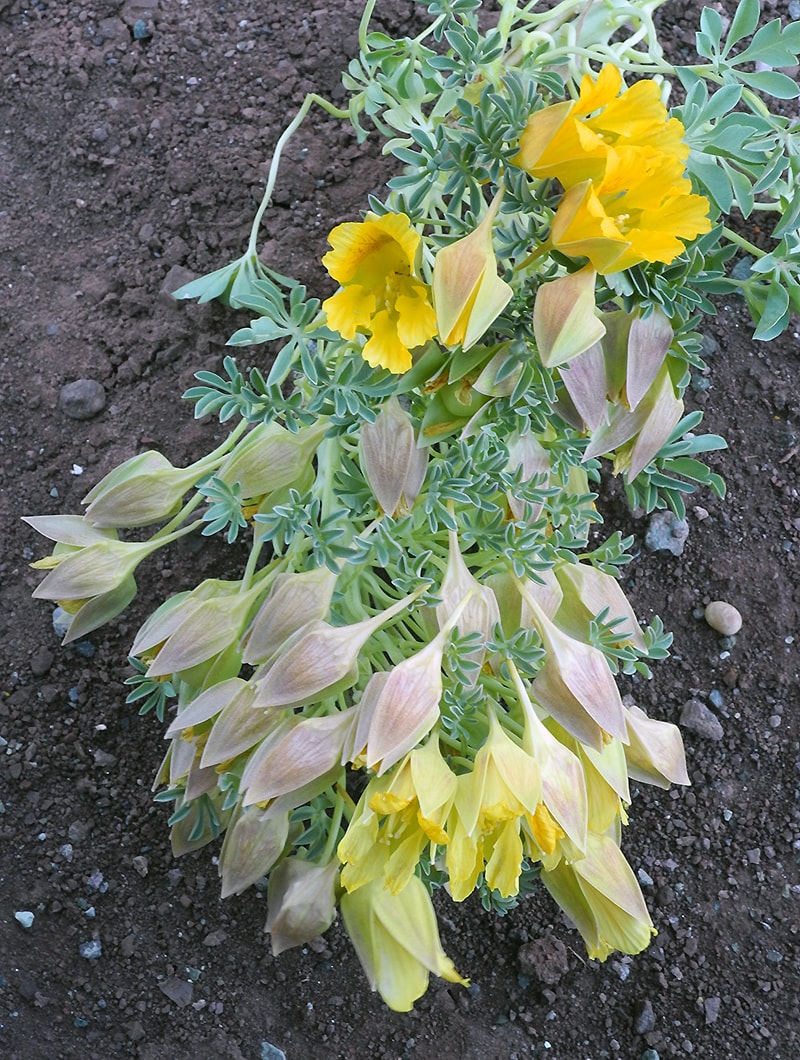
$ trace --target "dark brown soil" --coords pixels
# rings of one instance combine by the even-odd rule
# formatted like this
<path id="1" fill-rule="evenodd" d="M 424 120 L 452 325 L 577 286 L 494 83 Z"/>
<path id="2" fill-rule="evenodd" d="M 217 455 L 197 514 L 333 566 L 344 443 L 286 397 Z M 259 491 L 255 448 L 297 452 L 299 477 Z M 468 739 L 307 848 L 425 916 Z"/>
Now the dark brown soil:
<path id="1" fill-rule="evenodd" d="M 642 551 L 628 570 L 628 588 L 642 618 L 658 613 L 676 634 L 673 657 L 631 691 L 646 710 L 673 722 L 691 697 L 712 706 L 724 732 L 719 742 L 685 732 L 692 788 L 636 791 L 624 850 L 640 877 L 659 934 L 646 954 L 594 964 L 544 893 L 497 920 L 475 902 L 438 905 L 445 948 L 474 983 L 469 992 L 435 981 L 412 1015 L 396 1015 L 369 992 L 353 951 L 338 924 L 318 943 L 273 959 L 263 933 L 265 901 L 255 890 L 221 903 L 211 848 L 174 862 L 168 847 L 165 807 L 153 803 L 150 785 L 164 750 L 159 722 L 125 705 L 126 652 L 138 623 L 163 596 L 196 583 L 199 568 L 224 576 L 236 561 L 206 542 L 180 543 L 140 579 L 141 597 L 121 619 L 76 647 L 60 649 L 48 605 L 29 598 L 40 576 L 26 565 L 46 550 L 18 516 L 79 510 L 80 499 L 103 473 L 143 448 L 162 448 L 176 464 L 193 460 L 221 436 L 218 423 L 197 421 L 179 397 L 198 368 L 218 368 L 227 337 L 241 322 L 222 309 L 174 303 L 164 289 L 176 268 L 207 272 L 242 252 L 274 141 L 309 89 L 342 99 L 338 73 L 354 52 L 360 0 L 306 7 L 283 0 L 81 0 L 24 4 L 0 0 L 0 259 L 2 512 L 0 700 L 0 1055 L 11 1060 L 136 1057 L 142 1060 L 270 1057 L 268 1042 L 292 1060 L 375 1057 L 444 1060 L 538 1056 L 564 1060 L 675 1057 L 795 1060 L 800 1054 L 798 642 L 800 510 L 798 502 L 798 325 L 770 346 L 753 343 L 741 302 L 724 303 L 706 330 L 720 345 L 709 359 L 709 388 L 688 396 L 706 412 L 705 428 L 727 436 L 731 449 L 710 459 L 729 482 L 726 501 L 698 494 L 683 556 Z M 354 216 L 388 172 L 375 147 L 358 147 L 348 129 L 316 114 L 291 142 L 263 245 L 268 262 L 325 292 L 318 263 L 331 225 Z M 91 421 L 70 420 L 58 406 L 61 387 L 81 377 L 102 382 L 108 403 Z M 745 626 L 727 654 L 695 611 L 707 600 L 722 598 L 741 609 Z M 404 35 L 421 15 L 410 0 L 379 0 L 379 24 Z M 698 7 L 665 15 L 671 47 L 688 50 Z M 614 488 L 605 510 L 642 541 L 648 520 L 627 515 Z M 36 914 L 28 931 L 14 919 L 22 909 Z M 149 37 L 134 40 L 132 26 L 146 19 Z M 102 949 L 94 960 L 80 954 L 94 940 Z"/>

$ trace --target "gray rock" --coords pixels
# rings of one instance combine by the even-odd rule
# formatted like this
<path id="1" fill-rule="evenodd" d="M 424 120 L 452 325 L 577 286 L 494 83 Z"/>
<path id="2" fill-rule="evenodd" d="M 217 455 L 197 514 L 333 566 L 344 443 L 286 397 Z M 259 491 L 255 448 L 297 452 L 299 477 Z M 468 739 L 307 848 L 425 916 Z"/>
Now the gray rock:
<path id="1" fill-rule="evenodd" d="M 159 989 L 179 1008 L 185 1008 L 190 1004 L 193 996 L 193 984 L 185 980 L 173 976 L 159 983 Z"/>
<path id="2" fill-rule="evenodd" d="M 106 394 L 103 385 L 98 381 L 91 379 L 79 379 L 66 385 L 60 390 L 59 405 L 60 409 L 69 418 L 81 421 L 91 419 L 104 409 L 106 402 Z"/>
<path id="3" fill-rule="evenodd" d="M 683 705 L 679 720 L 681 726 L 707 739 L 718 741 L 722 739 L 724 731 L 719 720 L 708 707 L 699 700 L 691 699 Z"/>
<path id="4" fill-rule="evenodd" d="M 280 1049 L 266 1041 L 262 1041 L 261 1046 L 261 1060 L 286 1060 L 286 1054 Z"/>
<path id="5" fill-rule="evenodd" d="M 705 1020 L 707 1025 L 713 1024 L 717 1019 L 719 1014 L 721 1003 L 720 997 L 709 997 L 704 1000 L 704 1004 Z"/>
<path id="6" fill-rule="evenodd" d="M 634 1012 L 634 1030 L 636 1034 L 641 1035 L 647 1034 L 655 1029 L 656 1023 L 655 1015 L 652 1004 L 648 998 L 637 1003 Z"/>
<path id="7" fill-rule="evenodd" d="M 678 557 L 682 554 L 684 546 L 689 534 L 689 528 L 687 520 L 679 520 L 670 510 L 656 511 L 651 518 L 645 536 L 645 547 L 652 552 L 667 551 Z"/>

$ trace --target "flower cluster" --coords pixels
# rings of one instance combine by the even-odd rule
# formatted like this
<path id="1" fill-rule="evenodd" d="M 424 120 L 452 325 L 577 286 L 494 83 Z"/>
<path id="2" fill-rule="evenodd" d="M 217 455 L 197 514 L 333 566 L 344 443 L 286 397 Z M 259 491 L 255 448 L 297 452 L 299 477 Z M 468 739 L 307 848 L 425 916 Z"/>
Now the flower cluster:
<path id="1" fill-rule="evenodd" d="M 586 256 L 599 274 L 623 270 L 643 261 L 669 263 L 685 249 L 683 243 L 711 230 L 708 199 L 693 193 L 684 165 L 690 150 L 683 141 L 684 129 L 679 119 L 668 116 L 655 81 L 641 80 L 624 92 L 620 70 L 606 63 L 595 80 L 585 75 L 577 101 L 555 104 L 532 114 L 524 129 L 515 162 L 534 177 L 558 179 L 565 193 L 553 220 L 551 246 L 570 257 Z"/>
<path id="2" fill-rule="evenodd" d="M 703 111 L 702 67 L 692 68 L 683 122 L 668 113 L 652 77 L 624 88 L 622 70 L 666 72 L 648 14 L 637 23 L 637 4 L 558 5 L 542 11 L 508 0 L 490 39 L 482 34 L 474 3 L 430 4 L 436 51 L 421 36 L 396 42 L 360 27 L 361 56 L 346 72 L 347 111 L 309 95 L 283 137 L 287 139 L 315 103 L 364 132 L 359 117 L 370 117 L 405 169 L 363 219 L 334 227 L 323 263 L 339 288 L 322 303 L 259 259 L 255 240 L 276 180 L 280 139 L 245 257 L 182 288 L 177 297 L 219 298 L 263 314 L 232 337 L 231 345 L 277 344 L 274 362 L 244 374 L 226 357 L 226 377 L 204 370 L 186 397 L 197 402 L 196 415 L 239 420 L 220 448 L 182 469 L 154 451 L 133 456 L 89 491 L 85 514 L 31 517 L 31 526 L 55 543 L 36 595 L 63 605 L 68 641 L 84 636 L 125 608 L 136 593 L 135 570 L 153 552 L 194 531 L 250 543 L 241 578 L 222 579 L 207 570 L 197 585 L 164 601 L 139 629 L 131 650 L 137 673 L 129 701 L 167 721 L 167 749 L 156 779 L 157 800 L 174 803 L 169 823 L 176 857 L 224 836 L 218 859 L 223 898 L 267 879 L 273 953 L 313 940 L 340 913 L 370 982 L 392 1008 L 406 1012 L 425 991 L 430 975 L 467 983 L 441 945 L 432 896 L 439 887 L 460 903 L 477 889 L 485 906 L 503 912 L 540 880 L 582 934 L 591 958 L 642 951 L 655 930 L 621 845 L 633 780 L 662 787 L 689 782 L 679 730 L 622 700 L 614 675 L 652 676 L 647 662 L 665 657 L 671 640 L 657 618 L 643 631 L 613 571 L 633 559 L 619 533 L 597 545 L 599 457 L 611 459 L 633 505 L 685 513 L 684 496 L 702 485 L 724 494 L 724 482 L 694 456 L 725 446 L 717 436 L 695 434 L 701 414 L 683 418 L 682 396 L 701 345 L 693 323 L 707 291 L 742 289 L 764 335 L 777 334 L 800 299 L 790 228 L 797 220 L 790 139 L 745 93 L 762 84 L 790 95 L 797 86 L 776 70 L 738 74 L 709 17 L 699 38 L 726 93 Z M 703 192 L 754 208 L 756 197 L 773 194 L 782 244 L 749 281 L 724 279 L 728 248 L 709 250 L 722 237 Z M 735 138 L 719 116 L 738 100 L 749 106 L 747 158 L 735 169 Z M 797 58 L 779 28 L 737 64 Z M 731 20 L 740 36 L 751 34 L 750 14 Z"/>

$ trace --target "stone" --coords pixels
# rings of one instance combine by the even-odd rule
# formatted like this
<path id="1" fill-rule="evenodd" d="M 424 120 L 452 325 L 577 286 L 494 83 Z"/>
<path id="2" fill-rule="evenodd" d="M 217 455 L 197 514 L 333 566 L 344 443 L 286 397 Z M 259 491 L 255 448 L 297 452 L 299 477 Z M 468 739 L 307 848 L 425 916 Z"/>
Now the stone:
<path id="1" fill-rule="evenodd" d="M 689 534 L 689 526 L 686 520 L 680 520 L 669 510 L 655 512 L 651 518 L 645 536 L 645 546 L 650 552 L 667 551 L 679 557 L 683 552 L 684 546 Z"/>
<path id="2" fill-rule="evenodd" d="M 655 1015 L 652 1004 L 648 998 L 636 1003 L 634 1011 L 634 1030 L 636 1034 L 641 1035 L 647 1034 L 655 1029 L 656 1023 Z"/>
<path id="3" fill-rule="evenodd" d="M 691 699 L 682 706 L 679 722 L 682 727 L 697 734 L 703 738 L 718 741 L 723 738 L 724 730 L 719 720 L 705 704 L 696 699 Z"/>
<path id="4" fill-rule="evenodd" d="M 713 1024 L 718 1018 L 721 1005 L 721 998 L 716 996 L 714 997 L 709 997 L 704 1000 L 704 1006 L 705 1020 L 707 1025 Z"/>
<path id="5" fill-rule="evenodd" d="M 89 420 L 101 412 L 106 404 L 106 392 L 102 384 L 96 380 L 90 379 L 79 379 L 61 388 L 59 399 L 59 408 L 69 418 L 80 421 Z"/>
<path id="6" fill-rule="evenodd" d="M 193 995 L 193 984 L 187 981 L 173 976 L 159 983 L 159 989 L 180 1009 L 187 1007 L 191 1003 Z"/>
<path id="7" fill-rule="evenodd" d="M 709 603 L 706 607 L 704 613 L 705 620 L 710 627 L 725 637 L 735 636 L 742 628 L 742 617 L 739 611 L 732 605 L 725 601 L 716 600 Z"/>

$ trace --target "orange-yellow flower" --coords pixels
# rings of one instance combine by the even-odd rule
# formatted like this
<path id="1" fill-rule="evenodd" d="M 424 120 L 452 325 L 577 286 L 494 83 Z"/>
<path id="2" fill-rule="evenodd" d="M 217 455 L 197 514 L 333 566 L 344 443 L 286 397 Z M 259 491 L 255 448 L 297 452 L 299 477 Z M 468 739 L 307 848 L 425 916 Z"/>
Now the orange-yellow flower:
<path id="1" fill-rule="evenodd" d="M 329 326 L 347 339 L 353 339 L 359 332 L 370 336 L 362 351 L 364 358 L 374 367 L 383 367 L 395 373 L 403 373 L 412 366 L 411 350 L 423 344 L 436 335 L 436 320 L 427 285 L 415 275 L 415 262 L 421 238 L 411 227 L 409 218 L 403 214 L 376 215 L 369 212 L 363 222 L 348 222 L 335 227 L 328 238 L 332 248 L 321 260 L 333 279 L 341 284 L 341 289 L 323 303 Z"/>

